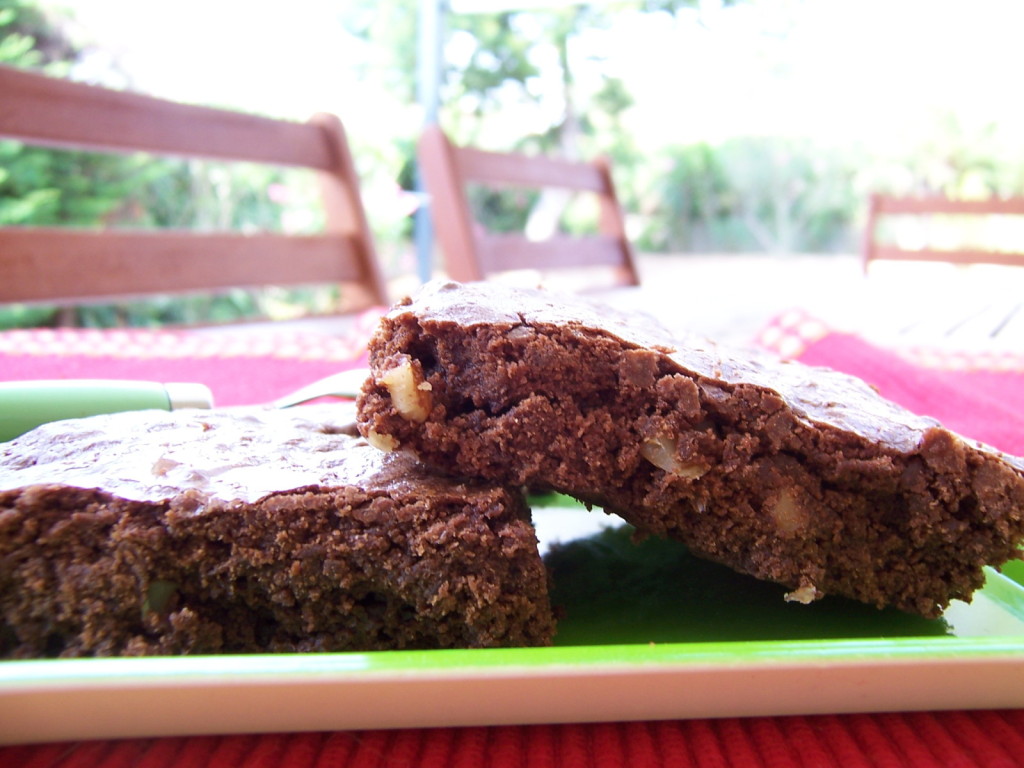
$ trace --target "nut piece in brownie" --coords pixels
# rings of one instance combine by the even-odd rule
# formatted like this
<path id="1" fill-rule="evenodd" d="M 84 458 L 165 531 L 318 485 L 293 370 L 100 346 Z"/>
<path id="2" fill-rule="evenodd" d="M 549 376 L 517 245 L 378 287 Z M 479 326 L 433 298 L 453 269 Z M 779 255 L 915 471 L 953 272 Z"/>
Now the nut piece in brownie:
<path id="1" fill-rule="evenodd" d="M 554 632 L 545 572 L 522 496 L 491 485 L 454 481 L 432 474 L 410 456 L 383 454 L 355 435 L 354 425 L 336 423 L 336 406 L 309 406 L 291 410 L 136 412 L 51 423 L 0 447 L 0 656 L 8 658 L 546 645 Z"/>
<path id="2" fill-rule="evenodd" d="M 1024 462 L 954 435 L 932 420 L 918 416 L 886 400 L 860 380 L 832 371 L 726 350 L 702 339 L 676 340 L 648 317 L 624 317 L 588 301 L 484 283 L 467 285 L 432 284 L 388 312 L 370 345 L 372 374 L 359 401 L 359 430 L 382 449 L 408 449 L 436 468 L 509 485 L 558 490 L 621 515 L 642 533 L 677 537 L 698 554 L 790 588 L 789 598 L 807 603 L 828 593 L 935 617 L 954 598 L 967 599 L 984 581 L 982 566 L 1015 558 L 1024 533 Z"/>

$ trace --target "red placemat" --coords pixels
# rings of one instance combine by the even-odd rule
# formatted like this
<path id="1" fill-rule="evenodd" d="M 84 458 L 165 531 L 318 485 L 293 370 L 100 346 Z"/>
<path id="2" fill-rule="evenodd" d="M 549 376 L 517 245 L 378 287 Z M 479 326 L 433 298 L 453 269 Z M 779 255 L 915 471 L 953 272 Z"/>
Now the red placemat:
<path id="1" fill-rule="evenodd" d="M 799 311 L 792 311 L 776 317 L 758 336 L 759 343 L 785 357 L 811 365 L 827 366 L 859 377 L 878 389 L 882 395 L 916 413 L 933 417 L 950 429 L 972 439 L 981 441 L 1010 454 L 1024 455 L 1024 354 L 1011 351 L 981 351 L 976 353 L 921 347 L 886 349 L 870 343 L 854 334 L 833 331 L 820 321 Z"/>
<path id="2" fill-rule="evenodd" d="M 373 309 L 354 319 L 343 336 L 270 330 L 266 332 L 238 331 L 199 332 L 152 330 L 32 329 L 0 332 L 0 381 L 89 378 L 136 379 L 164 382 L 199 382 L 211 388 L 217 406 L 252 405 L 267 403 L 312 382 L 339 371 L 366 365 L 366 345 L 382 311 Z"/>

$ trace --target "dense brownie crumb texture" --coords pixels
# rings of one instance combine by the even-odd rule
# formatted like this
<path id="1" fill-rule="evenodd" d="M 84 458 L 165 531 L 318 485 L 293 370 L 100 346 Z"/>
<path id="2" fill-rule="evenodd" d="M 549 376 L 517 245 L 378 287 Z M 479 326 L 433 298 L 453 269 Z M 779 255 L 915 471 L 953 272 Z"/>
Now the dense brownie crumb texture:
<path id="1" fill-rule="evenodd" d="M 438 470 L 514 486 L 557 490 L 621 515 L 644 535 L 668 536 L 685 542 L 692 552 L 789 588 L 787 599 L 808 603 L 829 593 L 936 617 L 951 599 L 967 599 L 984 582 L 983 564 L 997 565 L 1015 557 L 1024 534 L 1024 462 L 963 438 L 880 397 L 864 382 L 837 372 L 724 349 L 703 339 L 676 339 L 646 316 L 624 316 L 584 299 L 488 284 L 435 283 L 390 310 L 370 344 L 372 374 L 360 396 L 359 431 L 385 451 L 411 451 Z"/>
<path id="2" fill-rule="evenodd" d="M 319 651 L 529 645 L 548 645 L 553 631 L 545 573 L 522 496 L 495 486 L 441 479 L 408 456 L 383 454 L 358 437 L 351 422 L 338 422 L 335 405 L 287 410 L 135 412 L 53 423 L 0 447 L 0 655 L 8 658 L 284 651 Z"/>

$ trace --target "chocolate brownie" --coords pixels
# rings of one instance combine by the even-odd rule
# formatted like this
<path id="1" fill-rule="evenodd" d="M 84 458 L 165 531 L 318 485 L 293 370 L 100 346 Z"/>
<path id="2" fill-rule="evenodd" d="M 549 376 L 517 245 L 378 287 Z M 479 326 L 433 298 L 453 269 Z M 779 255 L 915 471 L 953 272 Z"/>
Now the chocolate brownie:
<path id="1" fill-rule="evenodd" d="M 338 408 L 330 404 L 289 410 L 141 411 L 51 423 L 0 447 L 0 656 L 9 658 L 206 653 L 288 652 L 536 645 L 549 645 L 553 632 L 546 575 L 522 495 L 492 485 L 448 480 L 429 472 L 410 456 L 382 454 L 337 421 Z"/>
<path id="2" fill-rule="evenodd" d="M 622 516 L 642 533 L 678 538 L 697 554 L 789 588 L 788 598 L 806 603 L 830 593 L 934 617 L 954 598 L 967 599 L 984 581 L 982 566 L 1016 558 L 1024 533 L 1024 462 L 963 438 L 886 400 L 864 382 L 838 372 L 725 349 L 703 339 L 675 339 L 648 317 L 620 315 L 591 301 L 489 284 L 431 284 L 386 314 L 370 346 L 372 374 L 359 401 L 359 430 L 382 450 L 409 449 L 435 468 L 504 484 L 557 490 Z"/>

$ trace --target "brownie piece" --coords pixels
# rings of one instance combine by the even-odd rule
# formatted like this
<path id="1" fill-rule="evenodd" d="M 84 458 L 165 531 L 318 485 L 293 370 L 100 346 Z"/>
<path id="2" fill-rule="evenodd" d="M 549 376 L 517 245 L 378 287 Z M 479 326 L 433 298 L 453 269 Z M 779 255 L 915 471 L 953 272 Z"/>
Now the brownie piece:
<path id="1" fill-rule="evenodd" d="M 289 652 L 537 645 L 549 644 L 553 633 L 546 574 L 522 494 L 485 484 L 452 481 L 429 472 L 411 456 L 380 453 L 337 418 L 346 411 L 326 404 L 279 411 L 260 409 L 123 413 L 48 424 L 0 447 L 0 656 L 10 658 L 207 653 Z"/>
<path id="2" fill-rule="evenodd" d="M 955 598 L 966 599 L 984 582 L 982 566 L 1015 558 L 1024 533 L 1024 462 L 963 438 L 886 400 L 864 382 L 837 372 L 725 349 L 703 339 L 675 339 L 648 317 L 622 315 L 587 300 L 489 284 L 431 284 L 386 314 L 370 346 L 372 374 L 359 401 L 359 430 L 383 450 L 408 449 L 436 468 L 499 483 L 560 491 L 623 516 L 642 533 L 678 538 L 697 554 L 792 589 L 787 598 L 807 603 L 831 592 L 932 617 Z"/>

